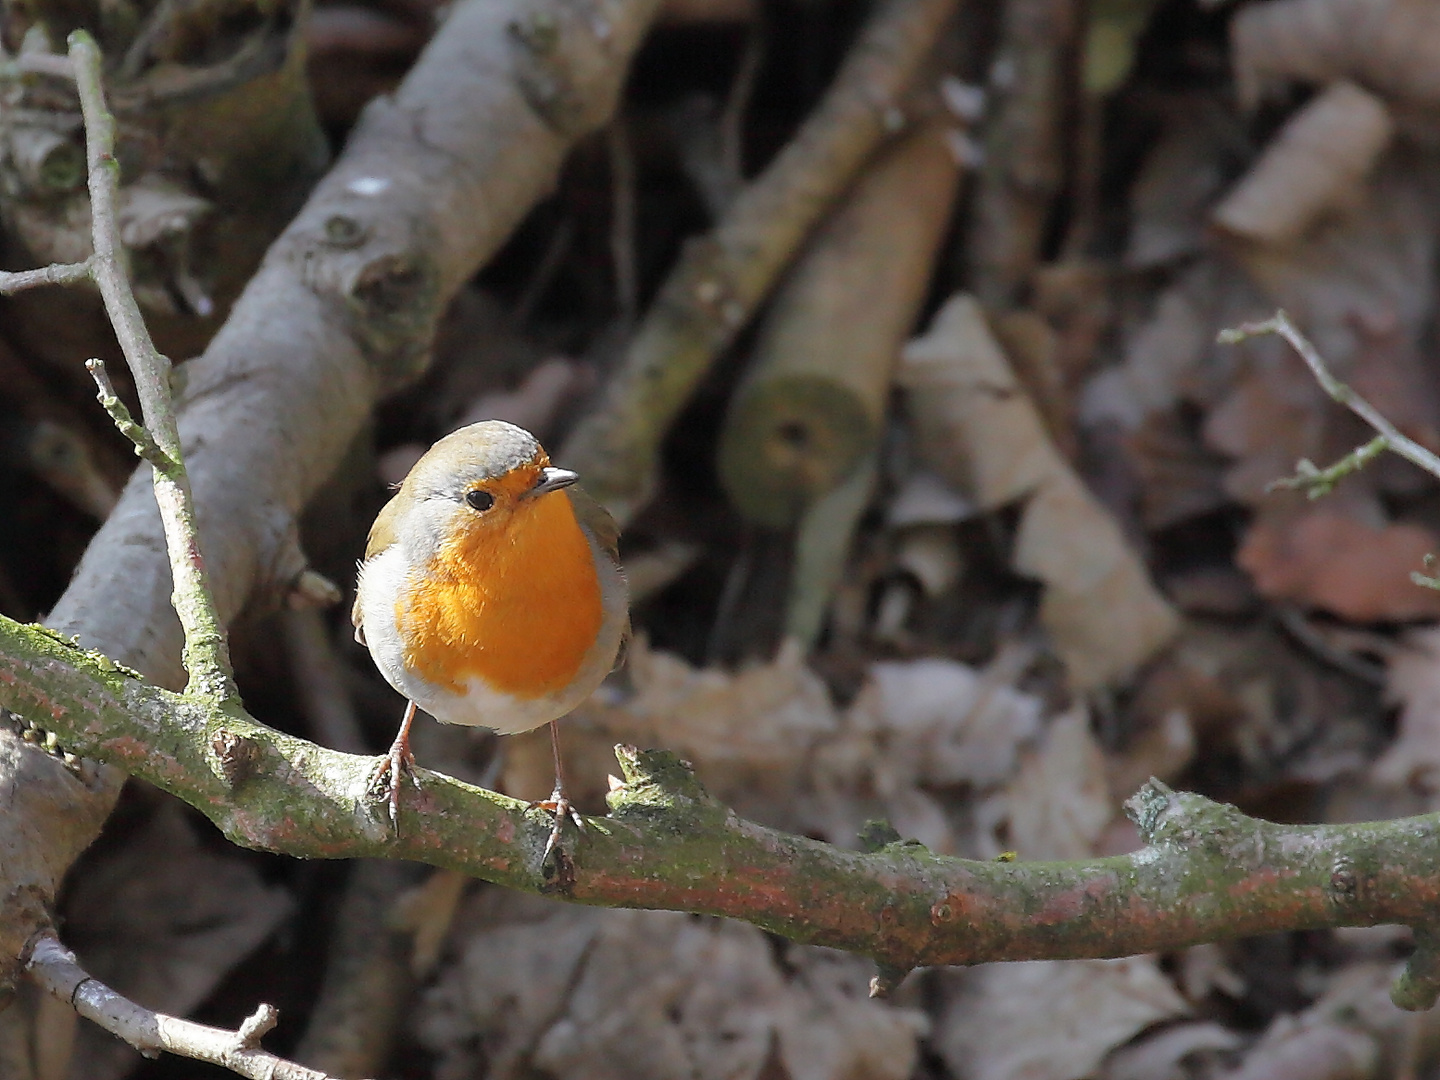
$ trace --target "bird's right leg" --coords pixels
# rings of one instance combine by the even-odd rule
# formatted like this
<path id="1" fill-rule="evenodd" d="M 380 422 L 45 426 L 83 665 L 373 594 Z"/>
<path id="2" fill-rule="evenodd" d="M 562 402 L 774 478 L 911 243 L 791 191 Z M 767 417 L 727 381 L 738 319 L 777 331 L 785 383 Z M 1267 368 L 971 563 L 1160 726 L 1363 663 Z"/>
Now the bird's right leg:
<path id="1" fill-rule="evenodd" d="M 391 822 L 398 828 L 399 797 L 403 774 L 408 772 L 418 790 L 419 782 L 414 773 L 415 761 L 409 744 L 410 730 L 418 707 L 412 699 L 407 705 L 399 730 L 387 754 L 381 760 L 376 780 L 377 786 L 388 774 L 388 797 Z"/>

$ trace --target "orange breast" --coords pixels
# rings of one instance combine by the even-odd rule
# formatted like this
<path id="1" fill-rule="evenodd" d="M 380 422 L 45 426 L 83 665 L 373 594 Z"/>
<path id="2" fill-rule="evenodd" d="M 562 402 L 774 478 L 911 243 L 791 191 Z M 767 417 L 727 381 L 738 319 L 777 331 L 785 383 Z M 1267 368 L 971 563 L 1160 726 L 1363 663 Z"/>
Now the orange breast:
<path id="1" fill-rule="evenodd" d="M 444 546 L 425 579 L 397 605 L 397 621 L 407 645 L 405 665 L 430 682 L 461 693 L 469 677 L 478 676 L 493 689 L 529 701 L 563 689 L 575 678 L 586 654 L 595 641 L 603 619 L 600 586 L 588 544 L 576 521 L 570 500 L 561 491 L 517 503 L 508 520 L 478 528 Z"/>

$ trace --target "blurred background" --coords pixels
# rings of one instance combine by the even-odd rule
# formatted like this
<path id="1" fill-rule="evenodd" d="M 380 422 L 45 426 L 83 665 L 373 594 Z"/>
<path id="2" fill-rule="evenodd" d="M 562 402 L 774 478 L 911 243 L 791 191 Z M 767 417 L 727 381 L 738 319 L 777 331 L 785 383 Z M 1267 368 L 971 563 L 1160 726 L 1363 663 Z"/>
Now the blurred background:
<path id="1" fill-rule="evenodd" d="M 872 820 L 941 854 L 1029 860 L 1124 853 L 1140 844 L 1120 805 L 1150 775 L 1280 822 L 1355 821 L 1431 811 L 1440 790 L 1440 593 L 1411 581 L 1440 547 L 1440 483 L 1384 455 L 1319 499 L 1273 485 L 1306 458 L 1323 467 L 1371 438 L 1277 337 L 1216 345 L 1219 330 L 1287 309 L 1337 373 L 1417 443 L 1440 452 L 1435 306 L 1440 204 L 1440 6 L 1425 0 L 964 0 L 937 36 L 878 149 L 809 237 L 757 316 L 709 370 L 664 440 L 656 487 L 623 534 L 637 636 L 627 665 L 563 726 L 569 780 L 583 810 L 601 814 L 616 742 L 671 748 L 690 760 L 712 793 L 748 818 L 852 848 Z M 231 1027 L 263 1000 L 282 1010 L 268 1047 L 346 1077 L 935 1080 L 1419 1077 L 1433 1075 L 1438 1024 L 1388 1005 L 1387 983 L 1409 940 L 1399 928 L 1287 933 L 1156 956 L 916 972 L 884 1003 L 866 998 L 872 963 L 707 917 L 566 907 L 409 865 L 308 863 L 231 848 L 198 813 L 133 782 L 105 834 L 74 870 L 63 901 L 64 936 L 90 971 L 146 1005 Z M 306 554 L 347 596 L 334 608 L 249 612 L 232 631 L 241 690 L 257 718 L 337 749 L 379 753 L 404 708 L 351 636 L 348 603 L 369 522 L 428 444 L 462 424 L 497 416 L 530 428 L 556 453 L 606 384 L 689 240 L 715 229 L 813 114 L 877 5 L 851 0 L 667 0 L 638 58 L 614 120 L 570 154 L 558 184 L 449 309 L 423 377 L 387 400 L 303 522 Z M 281 28 L 307 44 L 304 67 L 243 91 L 248 107 L 309 112 L 225 151 L 281 162 L 261 190 L 138 172 L 123 222 L 143 305 L 166 352 L 194 355 L 371 97 L 393 90 L 446 14 L 430 0 L 323 0 Z M 96 405 L 80 360 L 108 347 L 97 305 L 76 291 L 43 290 L 0 305 L 0 612 L 29 621 L 51 609 L 134 458 Z M 23 110 L 41 106 L 8 100 L 0 256 L 12 268 L 69 257 L 81 163 Z M 174 1057 L 148 1063 L 58 1006 L 43 1008 L 26 1077 L 159 1080 L 230 1075 Z M 546 731 L 505 740 L 421 720 L 414 739 L 418 762 L 528 799 L 552 785 Z M 117 78 L 164 54 L 255 32 L 260 5 L 114 6 L 139 24 Z M 38 26 L 31 8 L 8 2 L 2 30 L 12 51 Z"/>

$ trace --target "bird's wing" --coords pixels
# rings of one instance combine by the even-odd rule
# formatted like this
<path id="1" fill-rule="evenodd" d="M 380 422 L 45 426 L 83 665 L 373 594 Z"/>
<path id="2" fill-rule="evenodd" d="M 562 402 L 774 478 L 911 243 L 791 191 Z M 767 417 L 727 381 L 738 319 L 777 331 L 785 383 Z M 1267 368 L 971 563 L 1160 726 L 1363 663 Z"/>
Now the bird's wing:
<path id="1" fill-rule="evenodd" d="M 368 534 L 365 556 L 366 562 L 387 549 L 395 543 L 397 538 L 396 521 L 398 514 L 398 499 L 393 497 L 378 514 Z M 356 640 L 365 645 L 362 626 L 363 618 L 361 590 L 358 584 L 351 614 L 352 623 L 356 631 Z"/>
<path id="2" fill-rule="evenodd" d="M 620 530 L 610 513 L 596 500 L 578 485 L 573 485 L 565 489 L 571 500 L 573 509 L 580 524 L 592 533 L 614 563 L 619 564 L 619 551 L 618 546 Z"/>
<path id="3" fill-rule="evenodd" d="M 591 533 L 619 569 L 619 526 L 605 507 L 576 484 L 565 489 L 570 498 L 577 519 L 582 526 Z M 614 669 L 620 668 L 625 662 L 632 634 L 628 611 L 620 644 L 614 664 Z"/>

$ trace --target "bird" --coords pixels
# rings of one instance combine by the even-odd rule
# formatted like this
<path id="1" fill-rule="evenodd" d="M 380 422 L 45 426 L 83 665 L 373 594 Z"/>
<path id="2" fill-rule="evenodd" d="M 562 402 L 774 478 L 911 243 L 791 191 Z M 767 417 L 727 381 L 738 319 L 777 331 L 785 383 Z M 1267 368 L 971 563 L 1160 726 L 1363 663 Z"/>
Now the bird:
<path id="1" fill-rule="evenodd" d="M 610 514 L 577 484 L 578 473 L 554 466 L 534 434 L 501 420 L 484 420 L 442 437 L 417 461 L 374 521 L 358 572 L 352 618 L 357 640 L 366 646 L 381 675 L 408 700 L 399 730 L 376 779 L 388 773 L 390 816 L 398 831 L 401 774 L 415 767 L 408 740 L 417 707 L 442 722 L 490 728 L 499 734 L 515 734 L 550 724 L 556 787 L 549 801 L 534 803 L 556 814 L 545 856 L 556 846 L 567 814 L 584 827 L 568 800 L 556 721 L 581 704 L 618 664 L 630 632 L 627 583 L 618 556 L 619 530 Z"/>

